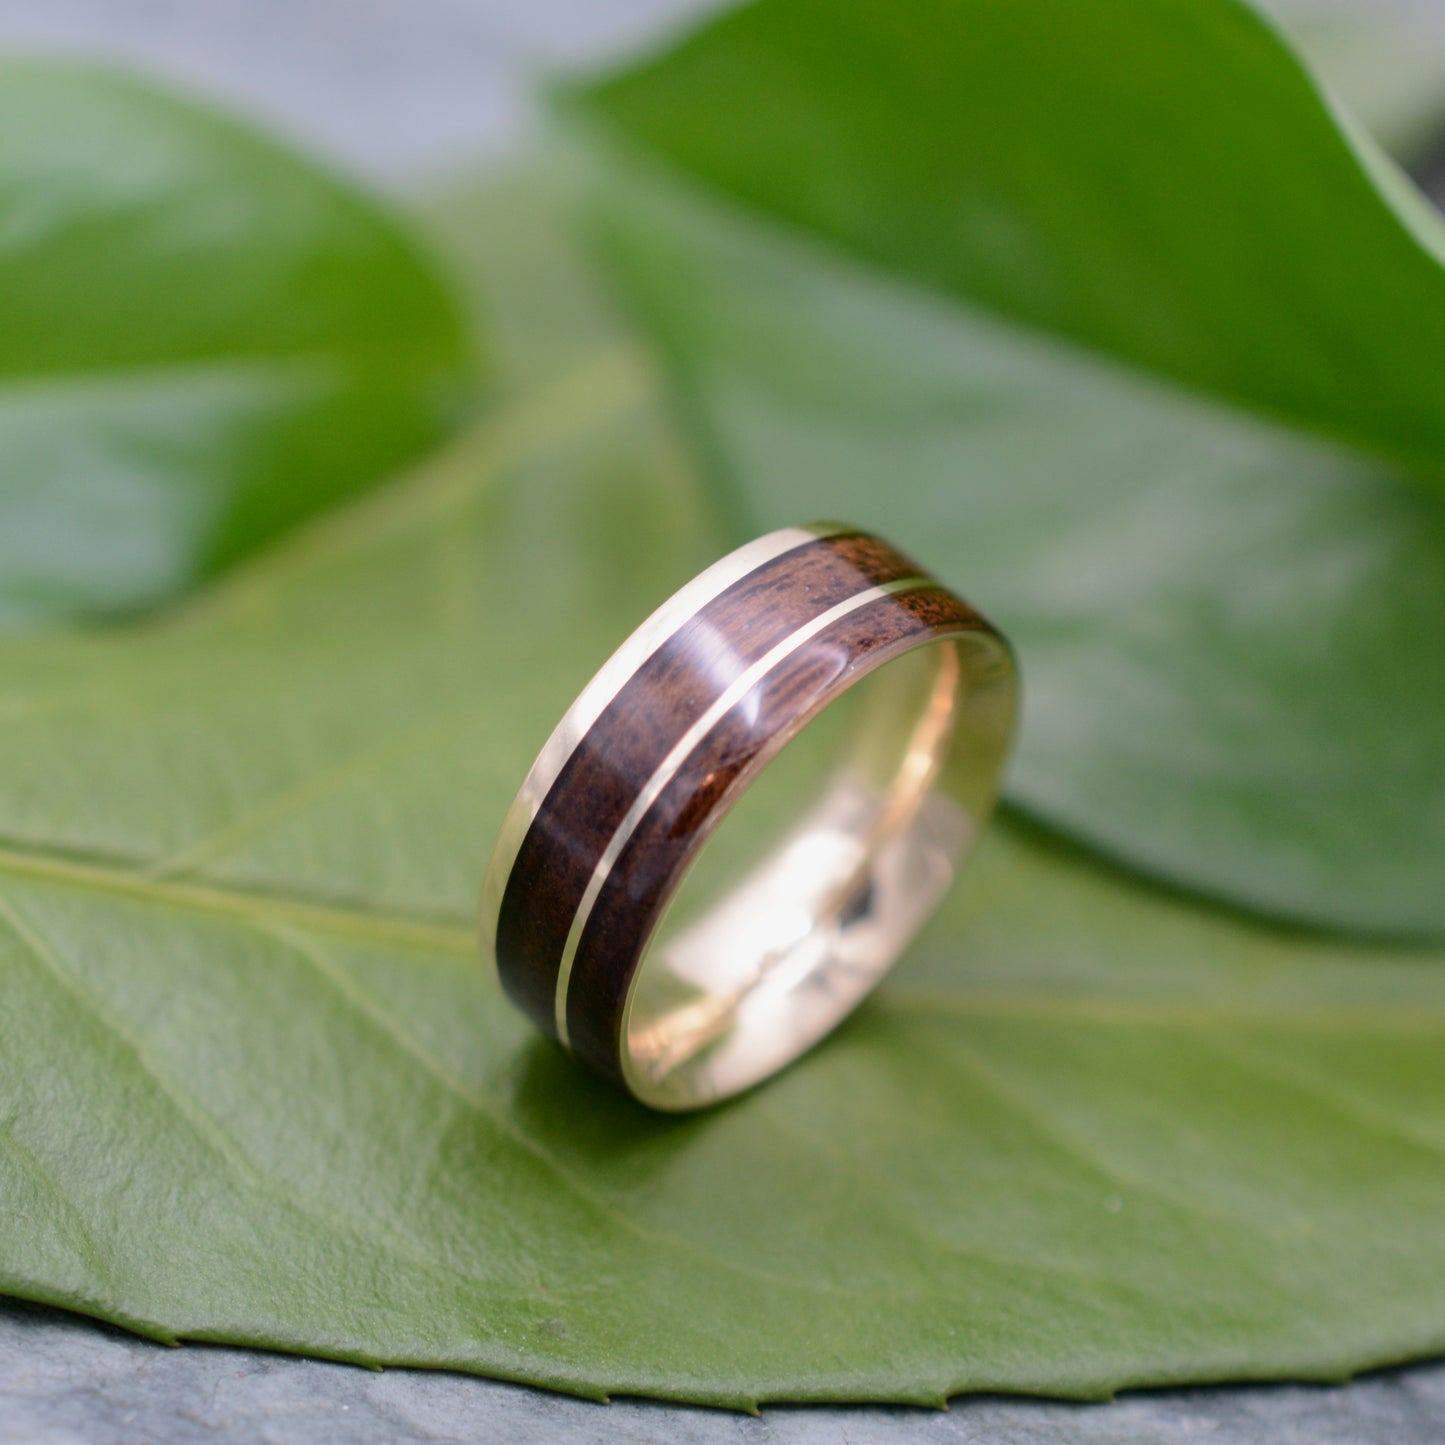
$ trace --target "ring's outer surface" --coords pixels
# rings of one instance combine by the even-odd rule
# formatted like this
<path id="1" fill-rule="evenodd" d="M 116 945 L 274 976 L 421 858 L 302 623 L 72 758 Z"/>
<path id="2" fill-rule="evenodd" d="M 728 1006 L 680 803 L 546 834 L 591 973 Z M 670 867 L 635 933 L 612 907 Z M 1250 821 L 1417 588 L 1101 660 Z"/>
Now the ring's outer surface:
<path id="1" fill-rule="evenodd" d="M 514 800 L 498 837 L 482 893 L 482 941 L 510 998 L 546 1033 L 647 1104 L 673 1110 L 701 1107 L 752 1086 L 801 1054 L 851 1011 L 881 977 L 939 901 L 993 806 L 1014 725 L 1017 680 L 1008 644 L 983 618 L 881 539 L 843 526 L 819 525 L 770 533 L 722 558 L 662 605 L 609 659 L 555 729 Z M 817 797 L 801 801 L 784 842 L 676 938 L 649 948 L 669 900 L 712 830 L 783 746 L 826 706 L 894 662 L 871 691 L 854 736 Z"/>

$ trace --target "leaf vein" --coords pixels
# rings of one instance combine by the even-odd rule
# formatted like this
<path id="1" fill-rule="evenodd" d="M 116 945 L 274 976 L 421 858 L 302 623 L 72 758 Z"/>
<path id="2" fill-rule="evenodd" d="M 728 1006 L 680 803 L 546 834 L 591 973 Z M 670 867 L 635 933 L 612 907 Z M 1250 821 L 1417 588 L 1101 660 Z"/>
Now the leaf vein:
<path id="1" fill-rule="evenodd" d="M 262 926 L 262 931 L 287 945 L 306 962 L 355 1010 L 363 1015 L 408 1055 L 454 1099 L 545 1168 L 578 1199 L 622 1231 L 650 1243 L 658 1242 L 703 1259 L 717 1268 L 774 1285 L 787 1284 L 809 1293 L 856 1294 L 821 1281 L 793 1281 L 718 1255 L 684 1237 L 639 1221 L 604 1195 L 589 1187 L 550 1151 L 508 1121 L 486 1097 L 470 1089 L 360 989 L 351 978 L 301 936 L 285 926 Z M 899 1292 L 903 1297 L 913 1297 L 913 1291 Z"/>
<path id="2" fill-rule="evenodd" d="M 63 1192 L 54 1173 L 19 1136 L 10 1121 L 0 1118 L 0 1141 L 26 1174 L 34 1181 L 54 1204 L 59 1212 L 70 1220 L 79 1254 L 97 1278 L 114 1288 L 115 1283 L 113 1273 L 106 1262 L 91 1227 L 78 1207 Z"/>
<path id="3" fill-rule="evenodd" d="M 1046 1109 L 1005 1082 L 996 1069 L 961 1036 L 954 1037 L 957 1061 L 987 1092 L 1031 1125 L 1037 1137 L 1052 1145 L 1057 1152 L 1081 1164 L 1122 1191 L 1144 1195 L 1164 1207 L 1202 1220 L 1214 1227 L 1240 1228 L 1262 1236 L 1285 1235 L 1285 1231 L 1272 1229 L 1255 1219 L 1232 1211 L 1208 1207 L 1190 1198 L 1179 1198 L 1163 1187 L 1123 1168 L 1105 1152 L 1070 1133 Z M 925 1046 L 937 1054 L 937 1046 L 930 1040 Z"/>
<path id="4" fill-rule="evenodd" d="M 498 1288 L 497 1282 L 443 1267 L 437 1261 L 391 1231 L 378 1230 L 372 1221 L 359 1221 L 331 1209 L 261 1170 L 244 1152 L 217 1121 L 184 1088 L 156 1067 L 144 1042 L 68 969 L 55 951 L 11 903 L 0 896 L 0 914 L 29 953 L 102 1028 L 122 1045 L 141 1073 L 202 1145 L 222 1160 L 242 1184 L 281 1207 L 321 1225 L 367 1241 L 412 1264 L 441 1281 L 452 1282 L 458 1274 L 493 1291 Z"/>
<path id="5" fill-rule="evenodd" d="M 1273 1082 L 1303 1093 L 1336 1114 L 1374 1133 L 1440 1158 L 1445 1156 L 1445 1141 L 1389 1115 L 1368 1100 L 1334 1080 L 1327 1082 L 1306 1069 L 1265 1054 L 1236 1037 L 1220 1037 L 1209 1040 L 1209 1046 L 1241 1067 Z"/>

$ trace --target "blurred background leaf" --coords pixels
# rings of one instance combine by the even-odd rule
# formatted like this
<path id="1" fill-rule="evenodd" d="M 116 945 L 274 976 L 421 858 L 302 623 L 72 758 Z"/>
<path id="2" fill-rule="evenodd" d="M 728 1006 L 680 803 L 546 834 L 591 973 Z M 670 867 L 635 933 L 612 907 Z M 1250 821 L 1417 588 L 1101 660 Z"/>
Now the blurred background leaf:
<path id="1" fill-rule="evenodd" d="M 1329 109 L 1276 33 L 1235 0 L 1085 0 L 1068 6 L 964 0 L 901 11 L 860 1 L 765 0 L 719 19 L 674 49 L 571 99 L 595 227 L 612 267 L 668 364 L 677 401 L 741 534 L 819 514 L 843 515 L 895 538 L 994 615 L 1021 648 L 1027 705 L 1011 797 L 1024 808 L 1135 867 L 1252 909 L 1365 932 L 1419 935 L 1444 931 L 1445 671 L 1426 663 L 1445 604 L 1445 427 L 1445 278 L 1438 218 L 1355 126 Z"/>
<path id="2" fill-rule="evenodd" d="M 0 628 L 133 613 L 184 591 L 303 518 L 336 505 L 433 444 L 455 423 L 471 382 L 463 330 L 443 280 L 399 222 L 376 202 L 247 128 L 144 82 L 88 66 L 6 61 L 0 75 Z"/>
<path id="3" fill-rule="evenodd" d="M 1445 972 L 1438 957 L 1259 929 L 1147 890 L 1019 828 L 1003 827 L 902 970 L 834 1041 L 764 1090 L 705 1116 L 670 1120 L 634 1107 L 536 1037 L 477 966 L 470 919 L 484 851 L 539 738 L 619 634 L 722 544 L 711 507 L 667 434 L 644 361 L 594 298 L 569 341 L 554 325 L 558 297 L 588 295 L 565 240 L 524 185 L 458 198 L 447 229 L 498 303 L 494 328 L 510 402 L 433 465 L 290 539 L 169 619 L 132 632 L 11 641 L 0 652 L 11 705 L 0 720 L 0 966 L 4 973 L 0 1282 L 9 1294 L 76 1307 L 157 1337 L 234 1341 L 362 1361 L 446 1365 L 597 1395 L 615 1390 L 744 1407 L 760 1399 L 940 1400 L 971 1388 L 1097 1396 L 1127 1384 L 1278 1375 L 1323 1379 L 1440 1348 L 1445 1253 L 1445 1082 L 1435 1064 L 1445 1031 Z"/>

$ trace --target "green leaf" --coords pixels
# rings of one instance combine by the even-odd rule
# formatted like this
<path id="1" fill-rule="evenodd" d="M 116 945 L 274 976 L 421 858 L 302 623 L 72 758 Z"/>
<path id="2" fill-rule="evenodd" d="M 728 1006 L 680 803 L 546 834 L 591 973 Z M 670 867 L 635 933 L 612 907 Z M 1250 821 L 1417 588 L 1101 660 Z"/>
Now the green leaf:
<path id="1" fill-rule="evenodd" d="M 593 216 L 613 269 L 660 346 L 693 429 L 743 531 L 816 515 L 843 516 L 897 539 L 1003 625 L 1021 649 L 1026 714 L 1011 796 L 1028 810 L 1133 866 L 1257 910 L 1379 934 L 1444 932 L 1445 671 L 1429 662 L 1445 605 L 1445 282 L 1439 221 L 1362 135 L 1328 107 L 1277 35 L 1236 0 L 943 0 L 907 10 L 863 0 L 765 0 L 723 18 L 660 58 L 572 98 L 588 136 Z"/>
<path id="2" fill-rule="evenodd" d="M 342 500 L 432 445 L 455 419 L 469 379 L 464 331 L 443 281 L 401 226 L 374 201 L 239 124 L 139 81 L 96 69 L 7 61 L 0 66 L 0 625 L 8 628 L 146 608 L 186 589 L 293 524 Z"/>
<path id="3" fill-rule="evenodd" d="M 1445 229 L 1370 141 L 1330 110 L 1284 42 L 1241 0 L 1087 0 L 1062 12 L 1048 0 L 933 0 L 906 15 L 875 0 L 763 0 L 728 14 L 666 55 L 594 88 L 580 103 L 619 135 L 739 204 L 949 299 L 979 306 L 1220 398 L 1414 462 L 1445 486 L 1445 424 L 1436 379 L 1445 362 Z"/>
<path id="4" fill-rule="evenodd" d="M 634 1107 L 532 1035 L 479 967 L 469 921 L 491 833 L 554 718 L 623 632 L 723 544 L 658 415 L 646 366 L 627 345 L 544 334 L 576 275 L 539 268 L 558 248 L 510 192 L 457 215 L 454 231 L 482 253 L 503 345 L 535 324 L 545 339 L 502 363 L 515 399 L 434 466 L 307 530 L 168 619 L 128 633 L 11 641 L 0 663 L 0 1282 L 7 1293 L 71 1306 L 158 1337 L 241 1342 L 360 1361 L 457 1367 L 594 1395 L 618 1391 L 745 1407 L 761 1399 L 937 1401 L 967 1388 L 1099 1396 L 1118 1386 L 1279 1375 L 1321 1379 L 1445 1348 L 1445 969 L 1441 957 L 1257 928 L 1126 882 L 1013 825 L 997 829 L 945 912 L 880 993 L 834 1040 L 768 1087 L 706 1116 L 667 1119 Z"/>

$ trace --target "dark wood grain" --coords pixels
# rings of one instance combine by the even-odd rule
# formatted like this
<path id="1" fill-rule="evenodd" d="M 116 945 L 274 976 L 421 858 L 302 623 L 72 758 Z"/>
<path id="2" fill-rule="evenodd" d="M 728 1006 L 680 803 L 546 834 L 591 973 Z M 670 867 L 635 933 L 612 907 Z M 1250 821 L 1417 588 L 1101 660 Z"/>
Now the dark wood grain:
<path id="1" fill-rule="evenodd" d="M 647 936 L 693 856 L 735 801 L 799 728 L 867 673 L 929 636 L 982 624 L 965 604 L 938 588 L 880 598 L 834 623 L 773 669 L 762 684 L 709 732 L 649 810 L 616 861 L 596 901 L 579 943 L 568 992 L 568 1026 L 573 1050 L 595 1068 L 620 1081 L 619 1047 L 623 1008 L 631 979 L 645 949 Z"/>
<path id="2" fill-rule="evenodd" d="M 597 863 L 638 795 L 679 740 L 749 666 L 829 609 L 875 586 L 921 575 L 917 564 L 871 535 L 850 533 L 811 541 L 764 564 L 706 604 L 644 662 L 601 714 L 560 772 L 520 847 L 503 894 L 496 939 L 499 970 L 507 994 L 546 1032 L 555 1035 L 555 1001 L 559 966 L 569 931 Z M 826 628 L 772 668 L 743 706 L 735 707 L 705 736 L 643 819 L 614 866 L 583 931 L 570 982 L 567 1021 L 573 1051 L 609 1077 L 620 1078 L 618 1047 L 623 1003 L 647 935 L 693 852 L 739 793 L 801 724 L 871 669 L 931 634 L 985 626 L 966 605 L 933 584 L 867 603 Z"/>
<path id="3" fill-rule="evenodd" d="M 866 588 L 920 572 L 916 563 L 873 536 L 855 532 L 819 539 L 774 558 L 734 584 L 700 610 L 641 666 L 601 715 L 561 771 L 519 849 L 502 898 L 496 944 L 500 975 L 511 999 L 551 1033 L 558 966 L 572 918 L 599 857 L 639 791 L 675 743 L 741 672 L 817 614 Z"/>

